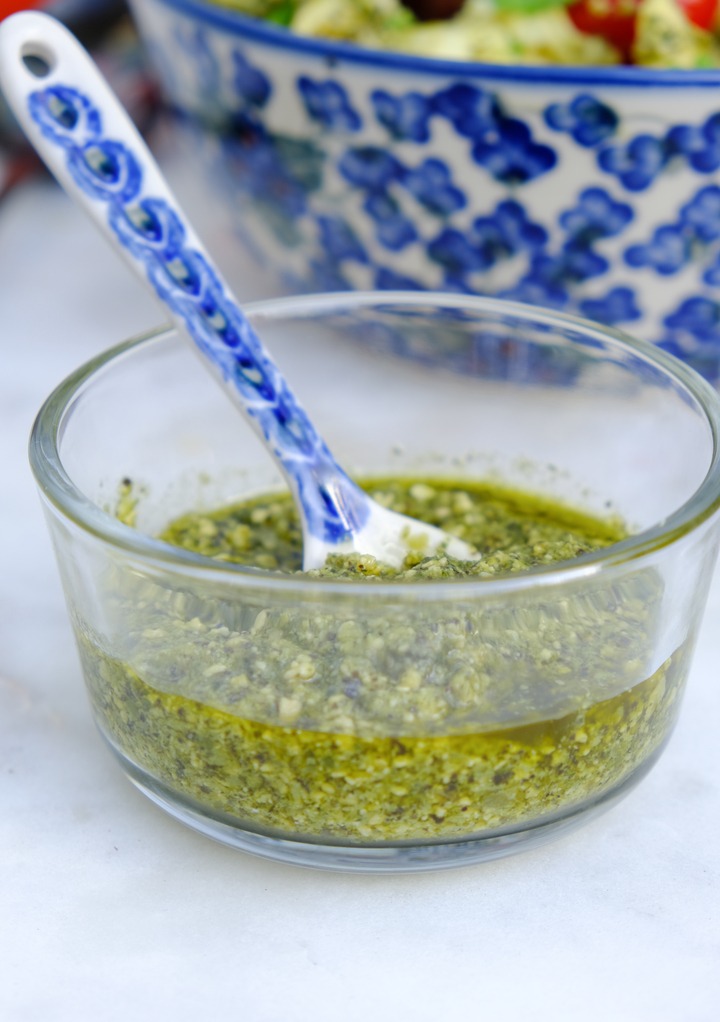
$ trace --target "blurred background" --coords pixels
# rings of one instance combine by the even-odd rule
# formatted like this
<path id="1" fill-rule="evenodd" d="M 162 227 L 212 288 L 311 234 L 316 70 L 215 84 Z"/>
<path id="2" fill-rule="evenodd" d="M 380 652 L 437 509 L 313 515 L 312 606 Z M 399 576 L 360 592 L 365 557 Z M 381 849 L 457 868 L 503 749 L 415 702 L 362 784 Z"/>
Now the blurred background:
<path id="1" fill-rule="evenodd" d="M 0 0 L 0 20 L 20 10 L 31 9 L 43 10 L 62 20 L 90 50 L 144 134 L 151 137 L 158 122 L 158 91 L 148 71 L 124 0 L 35 0 L 31 3 L 20 0 Z M 45 173 L 37 157 L 31 153 L 0 95 L 0 203 L 4 200 L 15 187 L 32 175 Z"/>

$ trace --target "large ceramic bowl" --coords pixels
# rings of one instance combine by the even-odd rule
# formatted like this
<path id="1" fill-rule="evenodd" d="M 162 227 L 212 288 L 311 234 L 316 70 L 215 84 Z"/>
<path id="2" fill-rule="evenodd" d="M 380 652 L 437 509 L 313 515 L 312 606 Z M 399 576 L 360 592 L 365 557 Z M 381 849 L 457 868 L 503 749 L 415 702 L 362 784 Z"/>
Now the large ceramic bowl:
<path id="1" fill-rule="evenodd" d="M 341 293 L 284 299 L 250 306 L 248 312 L 342 463 L 355 475 L 450 481 L 455 502 L 459 478 L 484 479 L 545 494 L 603 517 L 617 512 L 632 532 L 625 540 L 576 558 L 508 574 L 398 582 L 315 577 L 215 560 L 156 538 L 177 515 L 216 508 L 283 486 L 265 448 L 175 331 L 161 331 L 103 355 L 74 374 L 46 402 L 33 431 L 32 464 L 44 498 L 96 722 L 126 772 L 148 796 L 184 822 L 234 847 L 306 865 L 373 871 L 432 869 L 492 858 L 554 837 L 612 804 L 639 781 L 660 755 L 678 715 L 720 534 L 720 397 L 698 375 L 659 351 L 586 322 L 521 305 L 455 295 Z M 436 353 L 429 365 L 406 357 L 418 343 Z M 121 522 L 113 512 L 124 479 L 131 481 L 136 508 L 123 488 Z M 202 536 L 217 534 L 211 519 L 203 519 Z"/>
<path id="2" fill-rule="evenodd" d="M 229 225 L 290 291 L 386 288 L 441 289 L 502 296 L 573 312 L 627 330 L 681 356 L 715 382 L 720 378 L 720 222 L 720 73 L 616 68 L 569 69 L 481 65 L 399 55 L 298 36 L 199 0 L 130 0 L 136 19 L 172 103 L 208 129 L 193 136 L 189 157 L 203 164 L 208 197 L 219 201 Z"/>

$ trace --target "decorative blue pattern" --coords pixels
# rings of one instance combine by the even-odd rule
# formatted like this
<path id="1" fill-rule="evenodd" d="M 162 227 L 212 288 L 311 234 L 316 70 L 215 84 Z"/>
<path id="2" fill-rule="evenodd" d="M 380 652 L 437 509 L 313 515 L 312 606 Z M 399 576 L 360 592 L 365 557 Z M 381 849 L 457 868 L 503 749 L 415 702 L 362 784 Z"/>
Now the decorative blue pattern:
<path id="1" fill-rule="evenodd" d="M 709 371 L 720 359 L 720 304 L 716 301 L 706 298 L 691 298 L 683 301 L 675 311 L 665 318 L 664 322 L 667 332 L 660 344 L 664 349 L 687 362 L 703 374 L 708 375 Z"/>
<path id="2" fill-rule="evenodd" d="M 383 90 L 376 90 L 370 94 L 377 122 L 384 126 L 395 140 L 408 140 L 418 143 L 428 142 L 430 136 L 429 122 L 431 109 L 424 97 L 417 93 L 409 93 L 404 96 L 396 97 Z"/>
<path id="3" fill-rule="evenodd" d="M 318 217 L 318 223 L 323 247 L 333 261 L 341 262 L 349 260 L 364 263 L 368 262 L 368 257 L 362 245 L 357 238 L 352 228 L 342 217 Z"/>
<path id="4" fill-rule="evenodd" d="M 167 65 L 183 64 L 181 87 L 171 78 L 166 83 L 181 106 L 201 107 L 216 134 L 197 151 L 213 154 L 212 174 L 225 181 L 227 207 L 238 209 L 240 225 L 294 290 L 361 288 L 444 289 L 509 297 L 561 309 L 630 328 L 651 341 L 681 352 L 714 380 L 720 380 L 720 359 L 715 314 L 720 296 L 720 188 L 707 180 L 720 169 L 720 104 L 716 74 L 656 72 L 635 68 L 574 69 L 489 67 L 387 54 L 296 37 L 250 19 L 224 17 L 204 5 L 186 18 L 177 12 L 181 0 L 143 0 L 158 16 L 144 27 Z M 219 84 L 212 99 L 206 89 L 214 74 Z M 184 50 L 177 45 L 178 26 L 183 25 Z M 207 54 L 213 53 L 217 70 L 211 74 Z M 188 31 L 201 26 L 204 41 Z"/>
<path id="5" fill-rule="evenodd" d="M 583 190 L 580 195 L 578 205 L 560 214 L 559 223 L 567 233 L 569 242 L 588 247 L 600 239 L 620 235 L 633 218 L 632 206 L 624 202 L 618 202 L 604 189 L 594 187 Z"/>
<path id="6" fill-rule="evenodd" d="M 411 219 L 404 215 L 399 204 L 395 198 L 384 190 L 369 193 L 363 205 L 363 209 L 376 224 L 376 236 L 379 242 L 386 248 L 393 251 L 398 251 L 417 240 L 418 236 L 417 231 Z"/>
<path id="7" fill-rule="evenodd" d="M 588 94 L 579 94 L 568 104 L 553 103 L 544 111 L 544 118 L 549 127 L 555 130 L 569 133 L 576 143 L 584 147 L 594 147 L 610 138 L 617 130 L 619 118 L 613 109 Z"/>
<path id="8" fill-rule="evenodd" d="M 556 164 L 556 155 L 554 150 L 548 146 L 536 144 L 527 125 L 518 119 L 503 118 L 498 125 L 497 134 L 490 139 L 482 138 L 475 143 L 472 154 L 476 162 L 485 167 L 496 180 L 508 185 L 517 185 L 524 184 L 548 172 Z"/>
<path id="9" fill-rule="evenodd" d="M 467 203 L 466 195 L 452 184 L 451 171 L 443 161 L 434 158 L 426 160 L 416 169 L 409 170 L 403 175 L 402 182 L 404 186 L 426 210 L 440 217 L 446 217 L 465 207 Z"/>
<path id="10" fill-rule="evenodd" d="M 720 114 L 714 114 L 699 127 L 681 125 L 673 127 L 666 135 L 665 143 L 669 153 L 683 155 L 693 169 L 700 173 L 714 173 L 720 166 Z"/>
<path id="11" fill-rule="evenodd" d="M 598 164 L 604 171 L 615 176 L 628 191 L 643 191 L 651 185 L 665 166 L 668 156 L 668 151 L 663 141 L 646 134 L 635 136 L 628 144 L 617 146 L 609 146 L 600 150 L 598 154 Z"/>
<path id="12" fill-rule="evenodd" d="M 672 276 L 691 263 L 699 251 L 707 248 L 714 242 L 720 240 L 720 188 L 714 185 L 701 188 L 692 199 L 681 208 L 678 220 L 675 224 L 665 224 L 656 228 L 649 242 L 629 246 L 625 252 L 625 260 L 630 267 L 647 267 L 664 276 Z M 705 282 L 711 284 L 716 283 L 715 274 L 720 252 L 715 256 L 715 264 L 708 268 L 703 275 Z"/>
<path id="13" fill-rule="evenodd" d="M 130 255 L 141 263 L 159 296 L 181 317 L 199 348 L 240 395 L 244 405 L 295 486 L 310 534 L 335 544 L 359 529 L 368 517 L 368 506 L 361 493 L 336 465 L 330 453 L 261 346 L 249 322 L 228 295 L 203 254 L 187 243 L 186 230 L 179 216 L 164 199 L 143 194 L 143 168 L 133 153 L 122 143 L 103 137 L 102 117 L 85 96 L 73 89 L 57 86 L 33 93 L 29 99 L 29 112 L 46 138 L 65 151 L 66 164 L 77 185 L 91 198 L 106 205 L 108 224 Z M 334 248 L 337 259 L 364 257 L 350 227 L 339 219 L 322 223 L 326 246 Z M 257 78 L 244 67 L 242 72 L 256 103 L 261 93 Z"/>
<path id="14" fill-rule="evenodd" d="M 600 298 L 590 298 L 583 300 L 580 304 L 580 312 L 588 318 L 613 326 L 623 323 L 631 322 L 640 318 L 641 312 L 636 303 L 636 297 L 632 289 L 625 287 L 616 287 Z"/>
<path id="15" fill-rule="evenodd" d="M 245 58 L 239 51 L 235 50 L 232 55 L 234 68 L 233 81 L 236 94 L 244 100 L 250 106 L 261 108 L 267 103 L 271 93 L 271 86 L 267 78 L 258 70 L 250 65 Z"/>
<path id="16" fill-rule="evenodd" d="M 500 203 L 491 216 L 476 218 L 469 231 L 464 233 L 452 228 L 446 228 L 428 244 L 428 256 L 442 266 L 445 272 L 445 284 L 450 280 L 458 281 L 466 274 L 490 269 L 500 261 L 523 251 L 532 253 L 543 250 L 547 240 L 547 235 L 543 228 L 527 220 L 525 211 L 521 205 L 513 200 Z"/>
<path id="17" fill-rule="evenodd" d="M 329 131 L 352 132 L 358 131 L 362 125 L 362 120 L 350 104 L 345 90 L 341 85 L 333 81 L 317 82 L 305 76 L 298 78 L 297 86 L 309 116 Z"/>
<path id="18" fill-rule="evenodd" d="M 404 169 L 401 163 L 390 153 L 380 147 L 367 146 L 347 149 L 338 164 L 338 171 L 350 184 L 362 189 L 373 191 L 384 189 L 394 181 L 403 178 Z"/>

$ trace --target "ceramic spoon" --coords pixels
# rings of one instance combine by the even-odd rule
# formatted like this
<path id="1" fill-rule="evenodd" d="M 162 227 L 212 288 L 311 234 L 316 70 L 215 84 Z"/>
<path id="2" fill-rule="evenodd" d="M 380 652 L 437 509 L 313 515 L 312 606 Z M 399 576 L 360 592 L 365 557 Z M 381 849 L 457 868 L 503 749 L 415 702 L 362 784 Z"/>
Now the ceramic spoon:
<path id="1" fill-rule="evenodd" d="M 157 165 L 128 116 L 91 59 L 71 33 L 52 17 L 33 11 L 13 15 L 0 25 L 0 82 L 8 102 L 35 149 L 70 196 L 82 205 L 145 281 L 150 282 L 180 328 L 188 334 L 202 356 L 249 419 L 279 463 L 287 479 L 302 520 L 305 570 L 322 566 L 329 554 L 357 551 L 398 567 L 410 548 L 429 554 L 442 550 L 462 559 L 478 556 L 466 543 L 433 527 L 385 509 L 365 495 L 336 462 L 279 372 L 173 197 Z"/>

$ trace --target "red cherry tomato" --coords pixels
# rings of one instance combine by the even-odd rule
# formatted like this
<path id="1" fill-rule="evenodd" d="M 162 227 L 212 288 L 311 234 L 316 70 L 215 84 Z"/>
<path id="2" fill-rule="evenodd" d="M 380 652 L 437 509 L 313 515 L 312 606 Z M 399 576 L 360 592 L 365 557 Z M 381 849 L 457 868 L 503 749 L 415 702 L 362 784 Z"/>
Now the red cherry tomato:
<path id="1" fill-rule="evenodd" d="M 18 0 L 0 0 L 0 20 L 12 14 L 22 10 L 39 8 L 47 5 L 48 0 Z"/>
<path id="2" fill-rule="evenodd" d="M 684 11 L 688 20 L 700 28 L 706 30 L 711 30 L 715 22 L 719 0 L 677 0 L 678 4 Z"/>
<path id="3" fill-rule="evenodd" d="M 584 33 L 601 36 L 618 49 L 627 61 L 629 58 L 635 35 L 636 15 L 642 0 L 577 0 L 568 6 L 568 14 L 577 28 Z"/>
<path id="4" fill-rule="evenodd" d="M 599 35 L 617 48 L 626 60 L 630 60 L 636 27 L 636 16 L 643 0 L 575 0 L 567 8 L 570 17 L 577 28 L 587 34 Z M 720 0 L 675 0 L 690 22 L 704 30 L 711 30 L 716 20 Z"/>

